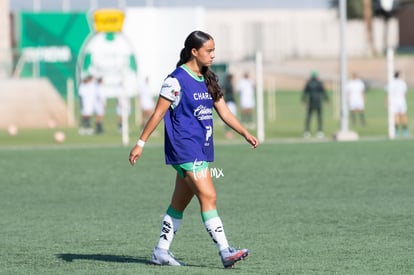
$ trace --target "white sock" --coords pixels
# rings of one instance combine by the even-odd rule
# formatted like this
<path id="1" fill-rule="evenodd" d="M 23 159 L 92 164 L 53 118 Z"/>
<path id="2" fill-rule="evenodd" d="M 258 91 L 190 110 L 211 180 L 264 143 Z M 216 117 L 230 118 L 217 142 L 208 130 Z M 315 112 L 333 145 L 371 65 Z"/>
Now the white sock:
<path id="1" fill-rule="evenodd" d="M 181 223 L 182 219 L 178 219 L 174 218 L 167 214 L 165 214 L 165 215 L 162 222 L 162 226 L 159 239 L 157 246 L 159 248 L 169 250 L 170 246 L 177 231 Z"/>
<path id="2" fill-rule="evenodd" d="M 219 250 L 220 251 L 229 247 L 229 246 L 224 230 L 222 222 L 220 218 L 221 217 L 214 217 L 204 222 L 205 227 L 207 231 L 216 245 Z"/>

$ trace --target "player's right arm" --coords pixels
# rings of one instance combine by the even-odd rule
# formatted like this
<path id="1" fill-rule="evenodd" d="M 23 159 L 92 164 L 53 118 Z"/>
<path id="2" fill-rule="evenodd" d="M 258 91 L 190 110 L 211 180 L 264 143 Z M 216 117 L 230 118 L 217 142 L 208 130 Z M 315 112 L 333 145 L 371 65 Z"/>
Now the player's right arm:
<path id="1" fill-rule="evenodd" d="M 141 141 L 146 142 L 152 133 L 157 127 L 163 118 L 171 104 L 171 102 L 164 98 L 160 96 L 158 100 L 157 104 L 153 113 L 147 122 L 139 139 Z M 143 146 L 138 145 L 138 142 L 130 151 L 129 159 L 130 165 L 134 165 L 141 155 L 143 150 Z"/>
<path id="2" fill-rule="evenodd" d="M 160 95 L 153 113 L 145 125 L 143 130 L 139 139 L 140 141 L 145 143 L 164 117 L 167 111 L 172 105 L 176 104 L 177 95 L 180 91 L 180 87 L 178 81 L 174 78 L 168 77 L 164 82 L 160 92 Z M 130 150 L 129 160 L 130 164 L 134 165 L 141 155 L 143 150 L 143 145 L 138 145 L 138 143 Z"/>

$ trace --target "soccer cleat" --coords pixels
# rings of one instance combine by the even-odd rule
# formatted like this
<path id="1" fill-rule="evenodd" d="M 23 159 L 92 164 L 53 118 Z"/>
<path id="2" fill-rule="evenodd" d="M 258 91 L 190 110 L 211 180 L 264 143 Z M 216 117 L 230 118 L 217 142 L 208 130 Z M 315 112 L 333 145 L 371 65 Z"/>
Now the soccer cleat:
<path id="1" fill-rule="evenodd" d="M 79 134 L 82 135 L 92 135 L 94 131 L 93 128 L 90 128 L 80 127 L 78 131 Z"/>
<path id="2" fill-rule="evenodd" d="M 156 265 L 160 265 L 179 266 L 184 266 L 184 263 L 181 262 L 177 260 L 173 254 L 168 250 L 156 247 L 153 252 L 151 262 Z"/>
<path id="3" fill-rule="evenodd" d="M 321 131 L 320 130 L 317 134 L 317 138 L 321 138 L 319 139 L 324 138 L 324 133 Z"/>
<path id="4" fill-rule="evenodd" d="M 249 255 L 249 251 L 246 249 L 240 249 L 229 247 L 225 249 L 220 251 L 219 254 L 221 258 L 224 268 L 232 268 L 237 261 L 243 260 Z"/>

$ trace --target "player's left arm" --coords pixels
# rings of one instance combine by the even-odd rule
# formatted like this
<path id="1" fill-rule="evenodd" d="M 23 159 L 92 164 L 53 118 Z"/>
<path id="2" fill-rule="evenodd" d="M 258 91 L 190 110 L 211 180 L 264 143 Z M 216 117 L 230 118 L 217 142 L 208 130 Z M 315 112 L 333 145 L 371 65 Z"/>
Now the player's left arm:
<path id="1" fill-rule="evenodd" d="M 221 119 L 230 127 L 246 139 L 246 141 L 250 143 L 252 146 L 252 148 L 256 148 L 259 144 L 259 142 L 256 137 L 255 137 L 249 133 L 247 129 L 241 124 L 237 118 L 230 110 L 225 102 L 223 97 L 222 96 L 219 100 L 214 103 L 214 107 L 218 114 Z"/>

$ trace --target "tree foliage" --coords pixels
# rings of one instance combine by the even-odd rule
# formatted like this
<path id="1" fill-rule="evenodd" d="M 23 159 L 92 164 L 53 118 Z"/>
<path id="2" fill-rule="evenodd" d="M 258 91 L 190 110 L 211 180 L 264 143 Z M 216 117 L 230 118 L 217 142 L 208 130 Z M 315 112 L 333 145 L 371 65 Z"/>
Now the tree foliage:
<path id="1" fill-rule="evenodd" d="M 348 0 L 347 2 L 346 0 L 347 16 L 350 19 L 362 19 L 363 17 L 363 0 Z M 330 3 L 331 7 L 338 8 L 339 4 L 339 0 L 330 0 Z"/>
<path id="2" fill-rule="evenodd" d="M 347 5 L 347 15 L 349 19 L 363 19 L 364 14 L 364 10 L 363 0 L 348 0 L 346 1 Z M 385 15 L 383 9 L 382 11 L 380 0 L 372 0 L 372 14 L 375 16 L 383 16 Z M 392 14 L 396 12 L 401 6 L 410 5 L 414 4 L 414 0 L 394 0 L 393 9 Z M 336 8 L 338 8 L 339 4 L 339 0 L 330 0 L 329 2 L 331 7 Z"/>

